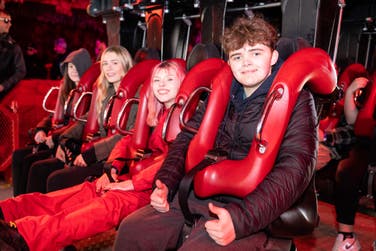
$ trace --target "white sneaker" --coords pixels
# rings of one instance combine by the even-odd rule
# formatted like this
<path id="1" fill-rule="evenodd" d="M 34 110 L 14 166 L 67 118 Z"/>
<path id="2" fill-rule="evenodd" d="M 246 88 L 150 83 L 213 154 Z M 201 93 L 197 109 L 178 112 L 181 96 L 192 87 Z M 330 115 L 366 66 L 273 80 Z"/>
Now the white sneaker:
<path id="1" fill-rule="evenodd" d="M 359 242 L 355 235 L 354 236 L 353 238 L 346 238 L 344 241 L 344 235 L 339 233 L 334 244 L 332 251 L 357 251 L 361 250 L 361 247 Z"/>

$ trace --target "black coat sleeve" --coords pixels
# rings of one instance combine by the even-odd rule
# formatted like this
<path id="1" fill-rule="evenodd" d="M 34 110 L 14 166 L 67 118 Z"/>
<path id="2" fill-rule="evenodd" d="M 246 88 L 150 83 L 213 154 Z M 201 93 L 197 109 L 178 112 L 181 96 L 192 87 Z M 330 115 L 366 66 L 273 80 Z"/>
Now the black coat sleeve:
<path id="1" fill-rule="evenodd" d="M 26 68 L 21 48 L 17 45 L 15 45 L 13 51 L 14 49 L 14 58 L 13 62 L 14 68 L 14 73 L 9 78 L 5 80 L 1 83 L 4 87 L 4 91 L 8 91 L 12 88 L 21 80 L 25 77 L 26 73 Z"/>

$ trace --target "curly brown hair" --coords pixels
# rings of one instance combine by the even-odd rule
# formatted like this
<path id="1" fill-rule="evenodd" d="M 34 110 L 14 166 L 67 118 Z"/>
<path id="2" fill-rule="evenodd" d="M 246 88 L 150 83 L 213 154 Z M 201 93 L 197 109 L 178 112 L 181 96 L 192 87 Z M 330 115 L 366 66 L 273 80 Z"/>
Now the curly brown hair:
<path id="1" fill-rule="evenodd" d="M 255 17 L 251 18 L 245 17 L 241 17 L 236 19 L 231 27 L 226 29 L 222 38 L 222 45 L 224 52 L 228 55 L 232 51 L 240 49 L 243 45 L 247 43 L 252 46 L 257 43 L 265 45 L 273 49 L 274 51 L 278 36 L 276 29 L 270 24 L 261 17 Z"/>

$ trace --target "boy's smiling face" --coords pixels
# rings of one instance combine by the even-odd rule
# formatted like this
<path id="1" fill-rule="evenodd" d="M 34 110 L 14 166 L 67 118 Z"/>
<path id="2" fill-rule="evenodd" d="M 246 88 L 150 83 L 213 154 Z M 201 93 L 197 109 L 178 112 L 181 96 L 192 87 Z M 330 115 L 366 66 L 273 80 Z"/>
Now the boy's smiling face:
<path id="1" fill-rule="evenodd" d="M 230 52 L 229 55 L 228 63 L 237 81 L 243 85 L 245 92 L 247 97 L 251 95 L 263 82 L 271 73 L 271 67 L 277 62 L 278 58 L 278 52 L 275 50 L 273 50 L 269 47 L 258 43 L 252 46 L 247 43 L 241 48 Z"/>

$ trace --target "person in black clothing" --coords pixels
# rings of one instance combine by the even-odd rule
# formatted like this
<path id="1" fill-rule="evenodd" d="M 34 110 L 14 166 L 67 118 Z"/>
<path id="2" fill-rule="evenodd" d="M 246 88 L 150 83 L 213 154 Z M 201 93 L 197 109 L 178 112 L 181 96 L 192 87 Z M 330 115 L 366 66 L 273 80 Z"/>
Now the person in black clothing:
<path id="1" fill-rule="evenodd" d="M 3 10 L 0 10 L 0 74 L 0 100 L 26 75 L 26 69 L 22 51 L 20 47 L 12 38 L 9 34 L 9 30 L 12 24 L 11 23 L 12 20 L 10 14 Z"/>

